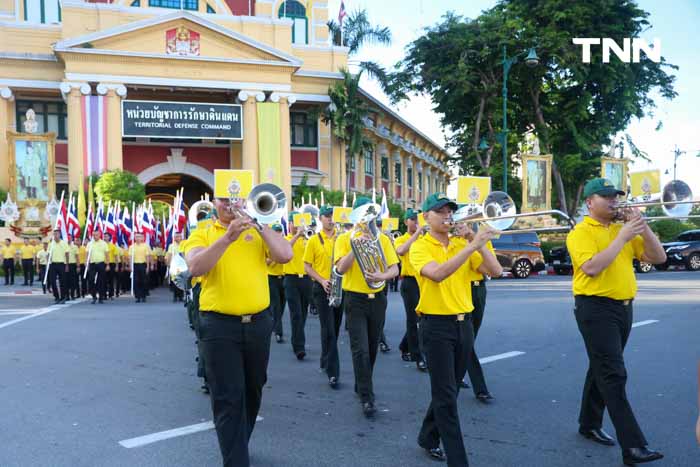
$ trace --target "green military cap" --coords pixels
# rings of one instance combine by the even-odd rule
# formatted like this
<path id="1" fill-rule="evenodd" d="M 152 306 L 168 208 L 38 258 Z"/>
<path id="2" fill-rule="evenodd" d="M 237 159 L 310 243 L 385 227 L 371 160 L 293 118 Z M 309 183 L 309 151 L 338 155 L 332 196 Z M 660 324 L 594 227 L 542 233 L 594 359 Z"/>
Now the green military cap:
<path id="1" fill-rule="evenodd" d="M 354 203 L 353 204 L 353 209 L 355 209 L 361 206 L 372 203 L 371 199 L 367 197 L 357 197 Z"/>
<path id="2" fill-rule="evenodd" d="M 327 205 L 323 206 L 321 206 L 319 210 L 319 215 L 322 216 L 332 216 L 333 214 L 333 206 Z"/>
<path id="3" fill-rule="evenodd" d="M 583 194 L 584 198 L 587 198 L 595 194 L 602 196 L 606 196 L 625 195 L 625 192 L 616 188 L 610 180 L 603 178 L 594 178 L 586 183 L 584 187 Z"/>
<path id="4" fill-rule="evenodd" d="M 423 203 L 423 212 L 434 210 L 438 210 L 444 206 L 448 206 L 454 211 L 458 210 L 458 205 L 453 201 L 447 197 L 445 193 L 440 192 L 429 195 Z"/>
<path id="5" fill-rule="evenodd" d="M 407 208 L 407 209 L 404 214 L 404 220 L 413 219 L 411 220 L 416 220 L 418 215 L 420 212 L 420 210 L 415 210 L 411 208 Z"/>
<path id="6" fill-rule="evenodd" d="M 272 230 L 278 232 L 282 232 L 283 230 L 283 228 L 281 224 L 275 223 L 277 224 L 273 224 L 271 227 Z"/>

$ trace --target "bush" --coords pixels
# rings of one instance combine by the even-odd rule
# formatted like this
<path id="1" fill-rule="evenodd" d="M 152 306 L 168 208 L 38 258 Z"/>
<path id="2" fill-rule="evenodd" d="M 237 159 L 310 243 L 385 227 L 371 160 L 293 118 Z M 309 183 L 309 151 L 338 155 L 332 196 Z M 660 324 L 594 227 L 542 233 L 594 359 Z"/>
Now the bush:
<path id="1" fill-rule="evenodd" d="M 659 238 L 661 242 L 669 242 L 674 241 L 679 234 L 687 230 L 691 230 L 697 228 L 697 225 L 687 222 L 682 222 L 678 220 L 670 219 L 667 220 L 663 219 L 661 220 L 657 220 L 649 224 L 652 230 Z"/>

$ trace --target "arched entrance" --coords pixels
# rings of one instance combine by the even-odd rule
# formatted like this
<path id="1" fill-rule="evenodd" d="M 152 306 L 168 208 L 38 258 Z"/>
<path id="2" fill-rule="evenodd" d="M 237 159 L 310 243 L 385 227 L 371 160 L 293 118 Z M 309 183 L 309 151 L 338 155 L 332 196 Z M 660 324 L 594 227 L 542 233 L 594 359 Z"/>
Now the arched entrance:
<path id="1" fill-rule="evenodd" d="M 176 173 L 171 173 L 158 176 L 146 183 L 146 196 L 153 201 L 160 201 L 172 205 L 177 191 L 182 187 L 184 190 L 184 202 L 187 208 L 206 194 L 208 193 L 211 200 L 213 192 L 210 186 L 197 178 L 186 174 Z"/>

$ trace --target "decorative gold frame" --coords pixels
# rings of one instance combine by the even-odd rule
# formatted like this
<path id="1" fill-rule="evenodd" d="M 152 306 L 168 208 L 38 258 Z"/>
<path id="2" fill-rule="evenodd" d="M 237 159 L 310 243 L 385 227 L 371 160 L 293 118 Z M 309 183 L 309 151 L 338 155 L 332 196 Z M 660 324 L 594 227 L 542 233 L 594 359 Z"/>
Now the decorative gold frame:
<path id="1" fill-rule="evenodd" d="M 16 141 L 38 141 L 47 143 L 47 157 L 48 185 L 47 189 L 49 201 L 55 197 L 55 150 L 56 134 L 52 132 L 50 133 L 36 134 L 18 133 L 11 131 L 6 132 L 7 138 L 10 176 L 9 191 L 20 209 L 28 205 L 36 205 L 38 202 L 45 203 L 44 201 L 34 200 L 24 200 L 20 202 L 17 190 Z"/>
<path id="2" fill-rule="evenodd" d="M 522 155 L 522 199 L 521 212 L 525 213 L 542 210 L 551 210 L 551 197 L 552 185 L 551 181 L 552 161 L 552 155 L 531 155 Z M 537 208 L 531 207 L 528 201 L 528 174 L 527 163 L 530 161 L 545 162 L 545 172 L 544 176 L 545 188 L 545 208 Z"/>
<path id="3" fill-rule="evenodd" d="M 628 167 L 629 159 L 625 159 L 605 157 L 601 157 L 601 169 L 600 176 L 603 178 L 607 178 L 605 168 L 607 164 L 620 165 L 622 168 L 622 180 L 623 186 L 615 187 L 623 191 L 628 192 Z M 610 180 L 614 183 L 616 181 Z"/>

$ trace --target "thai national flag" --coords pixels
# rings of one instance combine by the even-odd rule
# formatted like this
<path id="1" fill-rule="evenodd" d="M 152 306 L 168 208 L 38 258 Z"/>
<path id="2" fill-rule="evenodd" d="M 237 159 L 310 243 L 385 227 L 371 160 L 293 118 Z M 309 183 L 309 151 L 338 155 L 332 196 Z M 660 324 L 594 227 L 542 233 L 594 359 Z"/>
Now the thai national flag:
<path id="1" fill-rule="evenodd" d="M 140 230 L 143 233 L 148 236 L 152 236 L 155 232 L 153 227 L 151 223 L 151 220 L 146 210 L 143 210 L 142 214 L 139 220 Z"/>
<path id="2" fill-rule="evenodd" d="M 104 224 L 104 228 L 105 232 L 110 234 L 112 241 L 112 243 L 116 243 L 116 232 L 117 234 L 114 217 L 113 210 L 114 209 L 110 209 L 108 213 Z"/>
<path id="3" fill-rule="evenodd" d="M 125 244 L 122 246 L 128 246 L 131 242 L 132 220 L 129 213 L 128 207 L 124 207 L 124 210 L 118 224 L 119 230 L 120 239 L 120 243 L 122 242 Z"/>
<path id="4" fill-rule="evenodd" d="M 75 200 L 71 197 L 70 205 L 67 214 L 67 219 L 66 221 L 68 234 L 75 238 L 80 238 L 80 227 L 77 215 L 77 208 L 75 204 Z"/>
<path id="5" fill-rule="evenodd" d="M 86 220 L 85 233 L 87 235 L 91 235 L 94 230 L 95 221 L 94 216 L 91 205 L 88 211 L 88 215 Z"/>
<path id="6" fill-rule="evenodd" d="M 104 208 L 102 204 L 101 203 L 98 207 L 95 219 L 94 227 L 94 231 L 99 231 L 103 233 L 104 234 L 105 229 Z"/>
<path id="7" fill-rule="evenodd" d="M 382 188 L 382 197 L 380 213 L 380 217 L 381 219 L 385 219 L 390 217 L 390 212 L 388 206 L 386 191 Z"/>
<path id="8" fill-rule="evenodd" d="M 187 217 L 184 208 L 184 201 L 179 198 L 176 212 L 177 224 L 176 232 L 183 232 L 186 224 Z"/>
<path id="9" fill-rule="evenodd" d="M 345 2 L 341 0 L 340 8 L 338 16 L 338 21 L 341 26 L 342 26 L 344 18 L 347 15 L 344 3 Z"/>
<path id="10" fill-rule="evenodd" d="M 67 239 L 67 225 L 66 221 L 67 213 L 65 202 L 62 198 L 58 215 L 57 213 L 56 229 L 61 231 L 61 239 Z"/>

